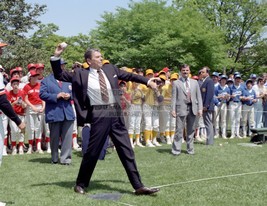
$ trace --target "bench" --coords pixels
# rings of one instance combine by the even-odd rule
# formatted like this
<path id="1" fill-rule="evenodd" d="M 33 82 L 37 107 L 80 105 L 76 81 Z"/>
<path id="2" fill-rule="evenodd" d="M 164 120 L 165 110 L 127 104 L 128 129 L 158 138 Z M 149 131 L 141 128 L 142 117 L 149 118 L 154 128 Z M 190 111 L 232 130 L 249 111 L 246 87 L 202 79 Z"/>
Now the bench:
<path id="1" fill-rule="evenodd" d="M 265 128 L 252 128 L 250 129 L 252 133 L 256 134 L 257 135 L 262 135 L 263 137 L 263 142 L 261 143 L 265 143 L 265 136 L 267 136 L 267 127 L 263 127 Z"/>

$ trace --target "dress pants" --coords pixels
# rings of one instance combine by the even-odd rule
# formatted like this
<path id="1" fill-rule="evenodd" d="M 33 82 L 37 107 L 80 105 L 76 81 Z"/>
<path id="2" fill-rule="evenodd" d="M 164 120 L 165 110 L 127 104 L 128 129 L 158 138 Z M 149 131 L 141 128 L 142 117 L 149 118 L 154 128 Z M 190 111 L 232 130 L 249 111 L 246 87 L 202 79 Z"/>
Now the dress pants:
<path id="1" fill-rule="evenodd" d="M 176 127 L 175 134 L 172 146 L 172 154 L 177 155 L 179 155 L 181 152 L 183 133 L 185 126 L 187 133 L 186 131 L 187 136 L 186 137 L 187 149 L 187 153 L 190 154 L 194 154 L 194 134 L 196 126 L 195 122 L 196 120 L 196 115 L 193 114 L 191 105 L 188 105 L 187 108 L 187 115 L 183 116 L 177 116 L 176 119 Z M 176 111 L 178 114 L 177 110 Z"/>
<path id="2" fill-rule="evenodd" d="M 207 136 L 206 145 L 213 145 L 214 143 L 214 135 L 213 118 L 213 111 L 205 111 L 207 112 L 203 112 L 203 117 L 205 128 L 206 126 Z"/>
<path id="3" fill-rule="evenodd" d="M 54 162 L 58 162 L 59 155 L 58 150 L 60 139 L 61 137 L 61 148 L 60 159 L 60 163 L 64 163 L 69 164 L 71 163 L 72 145 L 72 138 L 73 126 L 74 120 L 64 120 L 66 121 L 49 123 L 50 135 L 50 141 L 51 151 L 52 161 Z"/>
<path id="4" fill-rule="evenodd" d="M 90 134 L 90 139 L 87 150 L 83 157 L 76 182 L 76 185 L 83 187 L 88 187 L 91 178 L 97 162 L 108 135 L 110 136 L 115 146 L 120 159 L 125 169 L 129 179 L 134 189 L 138 189 L 142 187 L 141 178 L 137 169 L 133 150 L 131 146 L 130 140 L 128 136 L 128 132 L 125 126 L 123 118 L 121 109 L 117 105 L 116 107 L 110 106 L 102 106 L 94 106 L 91 115 L 91 129 Z"/>

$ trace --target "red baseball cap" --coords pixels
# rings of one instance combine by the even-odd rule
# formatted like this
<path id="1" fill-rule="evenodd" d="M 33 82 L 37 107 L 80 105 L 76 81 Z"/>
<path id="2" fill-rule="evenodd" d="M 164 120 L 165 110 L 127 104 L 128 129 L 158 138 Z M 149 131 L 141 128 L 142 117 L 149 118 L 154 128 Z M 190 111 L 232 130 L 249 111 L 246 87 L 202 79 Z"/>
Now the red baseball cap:
<path id="1" fill-rule="evenodd" d="M 12 77 L 14 78 L 11 78 L 10 82 L 11 84 L 15 81 L 21 82 L 20 81 L 20 79 L 16 77 Z"/>
<path id="2" fill-rule="evenodd" d="M 30 77 L 39 76 L 39 75 L 38 72 L 37 74 L 35 70 L 31 70 L 30 73 Z"/>
<path id="3" fill-rule="evenodd" d="M 27 67 L 29 72 L 31 69 L 35 69 L 36 67 L 36 65 L 32 63 L 28 64 Z"/>
<path id="4" fill-rule="evenodd" d="M 34 66 L 36 66 L 36 69 L 43 68 L 44 70 L 44 64 L 40 63 L 38 63 Z"/>

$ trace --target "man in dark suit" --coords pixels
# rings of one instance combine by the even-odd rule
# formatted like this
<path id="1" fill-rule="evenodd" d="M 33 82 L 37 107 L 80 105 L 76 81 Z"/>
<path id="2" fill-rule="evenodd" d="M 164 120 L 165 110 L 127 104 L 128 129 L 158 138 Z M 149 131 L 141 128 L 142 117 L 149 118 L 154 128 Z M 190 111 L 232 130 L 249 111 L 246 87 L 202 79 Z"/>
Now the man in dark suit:
<path id="1" fill-rule="evenodd" d="M 206 144 L 208 145 L 212 145 L 214 142 L 214 131 L 213 122 L 214 102 L 213 100 L 214 96 L 214 85 L 213 81 L 210 77 L 210 69 L 206 66 L 200 70 L 200 71 L 202 79 L 202 84 L 200 88 L 201 92 L 202 99 L 203 103 L 203 118 L 204 122 L 207 132 L 207 137 Z"/>
<path id="2" fill-rule="evenodd" d="M 86 153 L 83 156 L 74 191 L 81 194 L 85 194 L 85 188 L 89 186 L 89 183 L 98 159 L 105 142 L 108 135 L 110 136 L 116 148 L 116 150 L 129 178 L 130 182 L 135 190 L 135 195 L 149 195 L 158 192 L 159 188 L 148 188 L 143 185 L 136 164 L 133 150 L 128 136 L 128 132 L 126 128 L 122 114 L 120 102 L 120 94 L 117 80 L 132 81 L 148 85 L 153 89 L 157 89 L 156 83 L 142 76 L 120 70 L 112 64 L 102 64 L 103 59 L 101 53 L 95 49 L 88 49 L 84 56 L 86 61 L 90 67 L 88 70 L 78 68 L 71 72 L 63 71 L 60 67 L 60 56 L 65 48 L 62 43 L 57 46 L 54 57 L 51 57 L 51 63 L 55 78 L 63 81 L 72 82 L 74 103 L 75 105 L 77 116 L 77 125 L 82 126 L 86 123 L 91 123 L 90 139 Z"/>

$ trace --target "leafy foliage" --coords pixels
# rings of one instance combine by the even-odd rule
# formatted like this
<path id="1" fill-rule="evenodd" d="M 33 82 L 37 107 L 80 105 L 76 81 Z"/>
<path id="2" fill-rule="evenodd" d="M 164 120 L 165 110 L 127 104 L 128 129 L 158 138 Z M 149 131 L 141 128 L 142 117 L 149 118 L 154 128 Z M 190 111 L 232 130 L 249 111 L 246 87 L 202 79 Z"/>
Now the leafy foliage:
<path id="1" fill-rule="evenodd" d="M 248 0 L 241 1 L 237 0 L 213 0 L 209 1 L 195 0 L 177 0 L 173 1 L 178 9 L 185 8 L 191 8 L 199 12 L 204 15 L 214 28 L 220 29 L 224 34 L 224 42 L 229 45 L 228 53 L 228 57 L 234 61 L 234 64 L 230 65 L 225 65 L 231 73 L 235 68 L 245 73 L 253 69 L 261 67 L 264 62 L 262 60 L 266 53 L 262 51 L 266 51 L 266 39 L 262 38 L 262 34 L 267 24 L 267 2 L 264 1 Z"/>
<path id="2" fill-rule="evenodd" d="M 189 8 L 185 8 L 181 10 L 177 10 L 171 6 L 166 6 L 166 1 L 145 1 L 138 3 L 131 3 L 128 10 L 119 8 L 116 14 L 106 13 L 103 16 L 104 21 L 99 22 L 99 27 L 91 33 L 92 37 L 92 44 L 100 48 L 104 51 L 106 57 L 120 66 L 140 67 L 151 68 L 158 70 L 166 66 L 176 68 L 181 64 L 185 63 L 190 64 L 196 71 L 200 67 L 206 65 L 219 68 L 225 65 L 227 48 L 222 40 L 222 33 L 217 29 L 212 28 L 208 21 L 199 13 Z"/>

